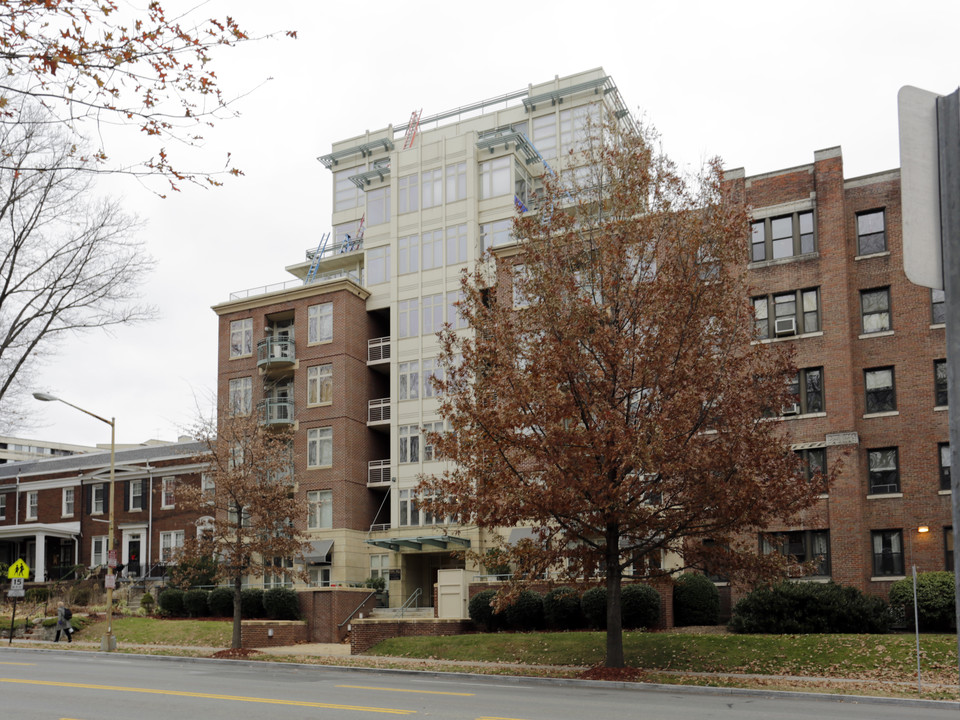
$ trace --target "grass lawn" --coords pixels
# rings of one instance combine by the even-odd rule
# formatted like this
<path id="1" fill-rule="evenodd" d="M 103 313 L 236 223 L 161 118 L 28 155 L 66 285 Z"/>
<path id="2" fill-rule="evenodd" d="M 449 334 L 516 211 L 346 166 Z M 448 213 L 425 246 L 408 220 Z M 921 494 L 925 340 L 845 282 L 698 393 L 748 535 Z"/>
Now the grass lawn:
<path id="1" fill-rule="evenodd" d="M 232 628 L 232 621 L 163 620 L 147 617 L 115 617 L 113 621 L 113 631 L 118 643 L 145 645 L 176 645 L 192 647 L 204 646 L 222 648 L 230 647 Z M 106 632 L 106 619 L 85 625 L 83 632 L 74 636 L 76 640 L 97 640 Z"/>
<path id="2" fill-rule="evenodd" d="M 914 635 L 709 635 L 629 632 L 623 634 L 627 665 L 653 670 L 816 676 L 909 681 L 917 676 Z M 369 654 L 443 660 L 477 660 L 549 665 L 594 665 L 603 663 L 605 651 L 605 634 L 598 632 L 569 632 L 565 633 L 502 633 L 441 637 L 413 637 L 388 639 L 371 650 Z M 921 665 L 924 676 L 930 680 L 956 684 L 957 660 L 957 639 L 955 635 L 921 635 Z"/>

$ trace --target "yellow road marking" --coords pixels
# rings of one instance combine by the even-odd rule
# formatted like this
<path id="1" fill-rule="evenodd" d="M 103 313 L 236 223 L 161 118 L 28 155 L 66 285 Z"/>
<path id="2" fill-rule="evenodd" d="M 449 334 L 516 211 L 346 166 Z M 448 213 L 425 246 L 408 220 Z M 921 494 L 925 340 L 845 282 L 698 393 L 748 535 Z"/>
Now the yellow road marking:
<path id="1" fill-rule="evenodd" d="M 474 696 L 474 693 L 449 692 L 441 691 L 431 691 L 415 689 L 410 689 L 388 688 L 368 686 L 346 685 L 337 685 L 338 688 L 357 689 L 374 690 L 379 691 L 400 692 L 443 695 L 462 696 L 467 697 Z"/>
<path id="2" fill-rule="evenodd" d="M 498 717 L 487 716 L 479 718 L 475 719 L 477 720 L 521 720 L 523 719 L 511 718 L 504 718 Z"/>
<path id="3" fill-rule="evenodd" d="M 32 666 L 36 664 L 34 663 L 28 663 L 8 662 L 0 662 L 0 665 L 7 665 L 28 666 Z"/>
<path id="4" fill-rule="evenodd" d="M 301 701 L 251 697 L 146 688 L 141 688 L 34 680 L 0 678 L 0 683 L 10 683 L 71 688 L 117 691 L 196 698 L 224 700 L 328 709 L 351 710 L 366 712 L 377 712 L 389 714 L 403 715 L 416 714 L 413 710 L 381 708 Z"/>

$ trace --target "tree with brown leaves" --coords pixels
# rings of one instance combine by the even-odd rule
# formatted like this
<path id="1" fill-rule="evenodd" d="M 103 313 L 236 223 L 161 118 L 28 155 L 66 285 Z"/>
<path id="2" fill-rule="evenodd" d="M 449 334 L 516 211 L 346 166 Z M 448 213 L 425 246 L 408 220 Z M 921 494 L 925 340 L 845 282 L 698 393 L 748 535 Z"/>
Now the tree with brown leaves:
<path id="1" fill-rule="evenodd" d="M 200 561 L 216 558 L 215 581 L 232 583 L 234 595 L 232 648 L 241 648 L 241 592 L 244 579 L 266 577 L 306 579 L 306 572 L 293 566 L 308 548 L 295 522 L 298 511 L 293 491 L 293 472 L 289 433 L 266 428 L 255 415 L 225 415 L 217 427 L 209 423 L 201 426 L 197 434 L 208 450 L 199 460 L 210 465 L 201 486 L 178 488 L 178 502 L 200 515 L 195 536 L 185 538 L 176 560 Z"/>
<path id="2" fill-rule="evenodd" d="M 788 381 L 796 371 L 784 346 L 754 342 L 754 321 L 742 272 L 748 218 L 743 203 L 724 194 L 719 162 L 712 162 L 698 178 L 683 177 L 659 149 L 652 130 L 623 134 L 606 126 L 571 160 L 582 167 L 556 183 L 547 177 L 538 212 L 518 217 L 514 224 L 515 249 L 503 249 L 463 279 L 460 309 L 473 333 L 444 331 L 441 415 L 449 421 L 452 432 L 432 438 L 441 454 L 454 463 L 442 476 L 424 479 L 421 489 L 431 512 L 486 529 L 532 526 L 533 540 L 501 547 L 515 567 L 514 583 L 549 572 L 580 578 L 605 577 L 607 593 L 607 666 L 622 667 L 621 583 L 629 567 L 649 577 L 694 566 L 739 579 L 779 570 L 776 557 L 758 556 L 756 544 L 736 541 L 812 505 L 821 487 L 807 483 L 774 415 L 791 400 Z M 676 566 L 663 571 L 647 561 L 665 551 L 678 558 Z"/>
<path id="3" fill-rule="evenodd" d="M 5 64 L 4 80 L 0 80 L 0 123 L 17 123 L 25 109 L 31 111 L 38 103 L 46 112 L 45 121 L 67 128 L 80 136 L 85 128 L 102 138 L 104 125 L 133 125 L 144 135 L 157 142 L 148 158 L 130 162 L 111 158 L 103 144 L 76 162 L 87 171 L 120 172 L 137 176 L 163 176 L 176 191 L 181 180 L 219 186 L 218 174 L 241 174 L 228 163 L 217 173 L 190 170 L 176 164 L 168 145 L 201 145 L 203 128 L 212 126 L 216 120 L 235 114 L 220 87 L 213 60 L 214 49 L 234 45 L 252 39 L 233 18 L 197 20 L 188 13 L 169 17 L 160 1 L 150 1 L 145 9 L 128 8 L 113 0 L 11 0 L 0 4 L 0 54 Z"/>

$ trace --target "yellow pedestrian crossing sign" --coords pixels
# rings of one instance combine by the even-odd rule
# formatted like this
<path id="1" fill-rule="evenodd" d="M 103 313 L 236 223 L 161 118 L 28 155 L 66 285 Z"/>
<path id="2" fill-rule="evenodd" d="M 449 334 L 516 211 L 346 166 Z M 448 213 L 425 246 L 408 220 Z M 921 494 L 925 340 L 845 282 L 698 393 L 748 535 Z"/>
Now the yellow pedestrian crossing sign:
<path id="1" fill-rule="evenodd" d="M 29 568 L 25 562 L 21 559 L 19 559 L 9 567 L 7 575 L 8 579 L 21 578 L 25 579 L 29 577 Z"/>

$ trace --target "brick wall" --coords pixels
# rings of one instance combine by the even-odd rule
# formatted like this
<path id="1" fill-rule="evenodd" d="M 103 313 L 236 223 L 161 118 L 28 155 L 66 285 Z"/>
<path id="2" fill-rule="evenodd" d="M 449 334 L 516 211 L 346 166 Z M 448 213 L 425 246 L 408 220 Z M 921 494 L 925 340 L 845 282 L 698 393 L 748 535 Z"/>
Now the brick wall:
<path id="1" fill-rule="evenodd" d="M 252 620 L 244 620 L 241 624 L 241 646 L 247 648 L 256 648 L 274 646 L 284 646 L 307 642 L 308 636 L 307 622 L 302 621 Z"/>
<path id="2" fill-rule="evenodd" d="M 308 623 L 308 641 L 316 643 L 339 643 L 345 640 L 348 632 L 347 627 L 361 614 L 366 618 L 376 606 L 376 600 L 369 589 L 355 588 L 312 588 L 298 591 L 298 595 L 301 615 Z"/>
<path id="3" fill-rule="evenodd" d="M 351 623 L 350 641 L 351 645 L 351 654 L 360 654 L 384 640 L 395 637 L 430 636 L 445 636 L 466 634 L 473 629 L 473 622 L 468 620 L 416 618 L 403 620 L 381 619 L 370 619 L 356 620 Z"/>

